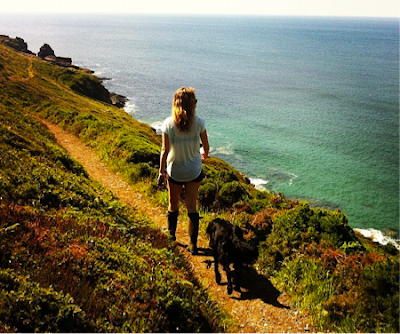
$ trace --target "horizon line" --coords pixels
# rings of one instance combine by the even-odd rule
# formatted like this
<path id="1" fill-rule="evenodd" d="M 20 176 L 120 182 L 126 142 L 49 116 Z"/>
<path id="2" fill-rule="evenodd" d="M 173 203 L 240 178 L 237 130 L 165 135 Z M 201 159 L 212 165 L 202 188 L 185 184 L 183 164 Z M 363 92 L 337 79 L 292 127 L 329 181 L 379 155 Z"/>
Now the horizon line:
<path id="1" fill-rule="evenodd" d="M 323 18 L 368 18 L 372 19 L 376 18 L 400 19 L 400 13 L 396 14 L 399 16 L 392 15 L 394 16 L 378 15 L 377 16 L 352 14 L 346 15 L 324 14 L 307 14 L 305 13 L 299 14 L 267 13 L 264 14 L 250 13 L 184 13 L 138 12 L 131 12 L 113 11 L 109 12 L 105 11 L 84 11 L 80 12 L 76 11 L 4 11 L 0 14 L 12 15 L 16 14 L 29 15 L 46 15 L 50 14 L 81 15 L 100 15 L 104 16 L 113 15 L 123 15 L 154 16 L 199 16 L 206 17 L 204 16 L 215 17 L 222 16 L 229 17 L 227 16 L 236 17 L 292 17 Z"/>

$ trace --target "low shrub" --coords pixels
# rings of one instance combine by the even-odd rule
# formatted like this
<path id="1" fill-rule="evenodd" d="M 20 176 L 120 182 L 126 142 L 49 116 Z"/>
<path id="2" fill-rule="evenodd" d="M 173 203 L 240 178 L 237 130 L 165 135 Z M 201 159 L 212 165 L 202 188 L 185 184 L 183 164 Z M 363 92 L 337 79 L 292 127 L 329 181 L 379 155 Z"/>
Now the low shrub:
<path id="1" fill-rule="evenodd" d="M 259 260 L 260 264 L 266 273 L 272 274 L 274 270 L 279 270 L 282 261 L 288 257 L 295 256 L 297 252 L 304 248 L 310 244 L 319 244 L 323 242 L 325 246 L 329 246 L 340 247 L 347 242 L 352 242 L 357 245 L 356 249 L 363 250 L 364 248 L 359 241 L 354 232 L 348 224 L 346 216 L 340 212 L 334 212 L 321 209 L 314 209 L 303 203 L 295 208 L 276 215 L 272 230 L 267 239 L 263 244 L 262 251 L 262 255 Z"/>
<path id="2" fill-rule="evenodd" d="M 334 292 L 333 279 L 329 271 L 326 271 L 322 265 L 311 258 L 303 257 L 299 257 L 292 260 L 287 259 L 282 263 L 282 267 L 278 275 L 274 279 L 279 282 L 279 286 L 285 287 L 285 292 L 292 297 L 293 304 L 297 307 L 309 310 L 313 315 L 323 314 L 322 309 L 323 303 L 327 301 Z"/>
<path id="3" fill-rule="evenodd" d="M 148 179 L 156 179 L 156 178 L 158 174 L 158 170 L 154 167 L 152 163 L 137 163 L 131 168 L 130 173 L 129 179 L 134 182 L 136 182 L 147 178 Z"/>
<path id="4" fill-rule="evenodd" d="M 210 331 L 215 320 L 204 303 L 209 299 L 196 285 L 186 271 L 183 260 L 170 249 L 165 235 L 141 224 L 125 227 L 112 228 L 108 225 L 91 220 L 78 221 L 64 218 L 65 213 L 53 215 L 38 213 L 28 207 L 12 206 L 4 204 L 0 206 L 0 233 L 2 242 L 0 246 L 0 268 L 9 268 L 24 273 L 30 273 L 29 281 L 37 283 L 44 287 L 52 286 L 54 290 L 69 294 L 74 300 L 74 304 L 85 312 L 86 322 L 95 324 L 94 331 L 118 332 L 125 331 L 133 332 Z M 0 319 L 4 325 L 14 328 L 17 319 L 6 317 Z M 13 299 L 7 298 L 0 306 L 8 310 Z M 61 331 L 65 329 L 54 323 L 50 331 Z M 36 317 L 34 310 L 28 309 L 26 317 Z M 38 290 L 37 299 L 45 298 L 41 294 L 47 294 L 42 290 Z M 79 331 L 84 331 L 82 326 L 71 323 Z M 12 282 L 7 285 L 14 287 Z M 22 303 L 21 310 L 25 307 Z"/>
<path id="5" fill-rule="evenodd" d="M 134 163 L 134 164 L 147 162 L 158 163 L 160 157 L 159 152 L 149 152 L 144 149 L 140 150 L 136 149 L 129 154 L 126 159 L 126 162 L 130 163 Z"/>
<path id="6" fill-rule="evenodd" d="M 384 261 L 377 261 L 366 267 L 362 274 L 359 285 L 360 289 L 360 297 L 355 310 L 356 317 L 358 323 L 362 324 L 363 331 L 368 332 L 379 332 L 396 333 L 400 332 L 399 321 L 399 262 L 388 259 Z"/>
<path id="7" fill-rule="evenodd" d="M 93 332 L 96 327 L 86 316 L 85 312 L 75 304 L 73 298 L 60 292 L 55 291 L 52 287 L 45 288 L 23 276 L 17 274 L 12 270 L 0 269 L 0 332 L 89 332 Z"/>
<path id="8" fill-rule="evenodd" d="M 234 181 L 223 184 L 222 186 L 218 193 L 218 200 L 221 205 L 221 206 L 225 208 L 230 207 L 235 203 L 243 199 L 247 196 L 249 195 L 245 188 L 237 181 Z"/>
<path id="9" fill-rule="evenodd" d="M 209 210 L 212 208 L 217 197 L 217 186 L 212 182 L 204 182 L 199 188 L 199 192 L 198 199 L 200 204 L 205 210 Z"/>
<path id="10" fill-rule="evenodd" d="M 265 209 L 254 214 L 249 224 L 253 227 L 254 233 L 259 241 L 262 242 L 266 240 L 268 236 L 272 231 L 273 225 L 273 221 L 272 219 L 274 210 L 269 209 Z"/>

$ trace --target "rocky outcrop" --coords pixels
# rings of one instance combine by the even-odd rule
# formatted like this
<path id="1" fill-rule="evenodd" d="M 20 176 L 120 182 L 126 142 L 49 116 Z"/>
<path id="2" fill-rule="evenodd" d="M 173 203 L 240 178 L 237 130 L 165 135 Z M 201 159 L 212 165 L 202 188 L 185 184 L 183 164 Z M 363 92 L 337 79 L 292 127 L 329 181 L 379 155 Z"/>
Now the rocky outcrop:
<path id="1" fill-rule="evenodd" d="M 70 67 L 79 68 L 77 67 L 72 65 L 72 59 L 67 57 L 59 57 L 50 55 L 48 56 L 47 56 L 43 59 L 45 60 L 56 65 L 57 65 L 65 67 Z"/>
<path id="2" fill-rule="evenodd" d="M 38 56 L 43 59 L 44 59 L 48 56 L 55 56 L 54 50 L 49 45 L 45 43 L 40 49 Z"/>
<path id="3" fill-rule="evenodd" d="M 110 93 L 111 103 L 119 108 L 123 108 L 128 100 L 127 97 L 114 93 Z"/>
<path id="4" fill-rule="evenodd" d="M 22 38 L 18 37 L 14 38 L 10 38 L 9 36 L 5 35 L 0 35 L 0 43 L 4 44 L 20 52 L 22 52 L 27 54 L 34 55 L 34 53 L 29 50 L 28 51 L 28 46 L 26 42 Z"/>
<path id="5" fill-rule="evenodd" d="M 51 47 L 50 45 L 45 43 L 40 49 L 38 56 L 42 59 L 57 65 L 67 67 L 72 67 L 79 68 L 72 65 L 72 59 L 68 57 L 59 57 L 55 55 L 54 51 Z"/>

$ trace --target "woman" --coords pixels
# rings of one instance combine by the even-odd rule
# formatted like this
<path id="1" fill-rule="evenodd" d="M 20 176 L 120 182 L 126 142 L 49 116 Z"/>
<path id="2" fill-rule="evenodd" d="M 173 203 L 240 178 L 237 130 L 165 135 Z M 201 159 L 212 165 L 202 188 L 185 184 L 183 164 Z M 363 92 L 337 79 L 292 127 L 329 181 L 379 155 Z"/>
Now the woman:
<path id="1" fill-rule="evenodd" d="M 209 147 L 208 139 L 204 120 L 196 115 L 196 100 L 194 87 L 181 87 L 175 93 L 172 105 L 172 115 L 163 122 L 162 129 L 162 146 L 160 158 L 160 166 L 158 182 L 162 182 L 167 181 L 167 185 L 169 193 L 168 222 L 168 227 L 170 234 L 174 240 L 177 226 L 180 194 L 183 187 L 185 187 L 185 199 L 189 220 L 189 234 L 190 238 L 189 251 L 193 254 L 198 254 L 197 241 L 199 225 L 199 215 L 197 211 L 197 199 L 199 186 L 204 176 L 202 169 L 202 162 L 208 157 Z M 203 146 L 204 153 L 200 154 L 200 139 Z"/>

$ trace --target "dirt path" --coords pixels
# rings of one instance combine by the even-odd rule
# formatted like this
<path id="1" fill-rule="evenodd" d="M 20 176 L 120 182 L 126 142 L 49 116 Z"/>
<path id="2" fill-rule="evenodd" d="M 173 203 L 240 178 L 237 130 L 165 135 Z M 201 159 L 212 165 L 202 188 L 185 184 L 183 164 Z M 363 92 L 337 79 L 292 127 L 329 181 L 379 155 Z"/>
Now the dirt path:
<path id="1" fill-rule="evenodd" d="M 276 333 L 287 332 L 301 333 L 310 331 L 307 318 L 295 310 L 291 309 L 287 297 L 276 290 L 270 282 L 251 268 L 244 268 L 242 282 L 242 294 L 235 291 L 230 297 L 226 292 L 226 278 L 222 270 L 222 285 L 215 284 L 214 269 L 207 269 L 208 265 L 212 259 L 208 250 L 208 242 L 204 235 L 199 235 L 198 243 L 200 254 L 192 257 L 188 252 L 185 252 L 187 260 L 191 265 L 200 283 L 207 288 L 211 296 L 215 300 L 236 318 L 240 327 L 240 332 Z M 129 185 L 119 176 L 104 166 L 95 153 L 81 142 L 78 138 L 63 130 L 59 127 L 41 119 L 41 120 L 55 136 L 58 143 L 66 149 L 68 153 L 82 164 L 92 179 L 96 180 L 109 190 L 124 203 L 141 211 L 158 226 L 166 232 L 166 213 L 163 209 L 155 207 L 145 200 L 139 192 L 135 191 L 134 187 Z M 182 246 L 188 243 L 187 225 L 184 217 L 180 216 L 177 233 L 177 240 Z"/>

